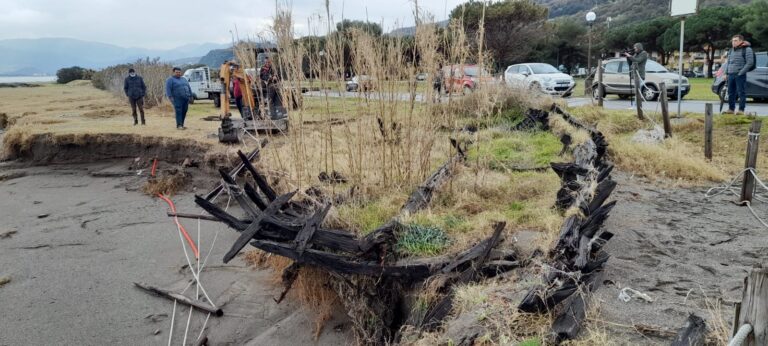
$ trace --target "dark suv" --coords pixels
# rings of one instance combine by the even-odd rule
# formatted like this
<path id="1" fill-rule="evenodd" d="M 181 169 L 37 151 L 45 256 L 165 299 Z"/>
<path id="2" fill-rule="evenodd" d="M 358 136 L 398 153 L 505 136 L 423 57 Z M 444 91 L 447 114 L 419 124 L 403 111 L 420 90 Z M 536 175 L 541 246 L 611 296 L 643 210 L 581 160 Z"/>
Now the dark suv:
<path id="1" fill-rule="evenodd" d="M 756 52 L 756 69 L 747 73 L 747 87 L 746 93 L 748 98 L 752 98 L 758 102 L 764 102 L 768 101 L 768 52 Z M 718 72 L 711 87 L 713 93 L 718 94 L 722 102 L 728 102 L 727 87 L 727 83 L 724 77 L 725 64 Z"/>

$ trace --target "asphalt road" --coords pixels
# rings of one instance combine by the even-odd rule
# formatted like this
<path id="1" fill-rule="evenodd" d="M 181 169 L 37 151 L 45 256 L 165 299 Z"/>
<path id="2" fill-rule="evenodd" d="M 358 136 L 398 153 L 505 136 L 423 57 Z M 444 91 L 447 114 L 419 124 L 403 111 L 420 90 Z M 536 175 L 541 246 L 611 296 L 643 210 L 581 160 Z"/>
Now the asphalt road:
<path id="1" fill-rule="evenodd" d="M 712 103 L 716 114 L 719 113 L 720 101 L 709 101 L 689 100 L 683 99 L 681 106 L 681 112 L 704 113 L 706 103 Z M 608 109 L 635 109 L 636 106 L 628 100 L 609 99 L 604 101 L 604 107 Z M 746 109 L 746 113 L 755 113 L 760 116 L 768 116 L 768 104 L 762 103 L 748 102 Z M 568 98 L 568 106 L 575 107 L 594 104 L 591 98 Z M 651 112 L 660 112 L 660 107 L 659 102 L 646 102 L 643 106 L 644 111 Z M 669 101 L 669 110 L 672 115 L 677 114 L 677 101 Z M 723 109 L 727 110 L 728 106 L 726 103 Z"/>
<path id="2" fill-rule="evenodd" d="M 720 105 L 719 101 L 711 101 L 689 100 L 684 99 L 681 106 L 681 112 L 686 113 L 704 113 L 705 103 L 712 103 L 716 114 L 720 113 L 719 109 Z M 320 91 L 312 91 L 303 94 L 306 96 L 317 97 L 322 97 L 326 96 L 334 98 L 350 98 L 361 97 L 362 94 L 354 92 Z M 628 100 L 610 99 L 604 100 L 604 107 L 608 109 L 634 109 L 635 105 Z M 760 116 L 768 116 L 768 104 L 764 103 L 748 102 L 746 109 L 747 113 L 755 113 Z M 573 97 L 567 99 L 569 107 L 577 107 L 594 104 L 592 99 L 583 97 Z M 660 107 L 658 102 L 646 102 L 642 108 L 647 112 L 660 112 Z M 672 115 L 677 114 L 677 101 L 669 101 L 669 110 Z M 406 93 L 400 93 L 397 98 L 402 101 L 406 101 L 410 100 L 410 94 Z M 381 96 L 374 91 L 368 96 L 372 99 L 377 99 Z M 417 94 L 415 100 L 417 102 L 423 102 L 423 95 Z M 449 97 L 443 96 L 441 100 L 446 101 Z M 386 95 L 385 99 L 391 99 L 391 95 Z M 452 97 L 461 97 L 459 94 Z M 724 110 L 728 107 L 726 103 Z"/>

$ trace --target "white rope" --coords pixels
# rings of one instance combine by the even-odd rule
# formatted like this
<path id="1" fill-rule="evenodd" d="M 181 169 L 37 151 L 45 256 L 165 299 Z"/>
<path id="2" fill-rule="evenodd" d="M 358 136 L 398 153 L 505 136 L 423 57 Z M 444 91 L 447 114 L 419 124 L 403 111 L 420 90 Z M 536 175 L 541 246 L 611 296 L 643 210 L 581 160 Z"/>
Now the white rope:
<path id="1" fill-rule="evenodd" d="M 630 301 L 633 297 L 636 297 L 646 301 L 647 302 L 652 303 L 654 300 L 650 296 L 646 294 L 636 290 L 629 287 L 626 287 L 620 291 L 618 298 L 626 303 Z"/>
<path id="2" fill-rule="evenodd" d="M 741 346 L 753 330 L 752 325 L 747 323 L 741 326 L 728 344 L 728 346 Z"/>
<path id="3" fill-rule="evenodd" d="M 728 192 L 740 197 L 740 193 L 735 188 L 738 180 L 744 176 L 748 172 L 752 175 L 759 186 L 768 192 L 768 186 L 760 180 L 753 168 L 745 168 L 733 178 L 729 184 L 710 188 L 705 195 L 705 198 L 709 198 Z M 747 206 L 750 212 L 764 227 L 768 228 L 768 223 L 762 219 L 752 207 L 750 201 L 742 201 L 740 202 Z M 757 195 L 753 195 L 754 198 L 760 201 L 765 201 Z M 718 192 L 711 193 L 716 190 Z"/>

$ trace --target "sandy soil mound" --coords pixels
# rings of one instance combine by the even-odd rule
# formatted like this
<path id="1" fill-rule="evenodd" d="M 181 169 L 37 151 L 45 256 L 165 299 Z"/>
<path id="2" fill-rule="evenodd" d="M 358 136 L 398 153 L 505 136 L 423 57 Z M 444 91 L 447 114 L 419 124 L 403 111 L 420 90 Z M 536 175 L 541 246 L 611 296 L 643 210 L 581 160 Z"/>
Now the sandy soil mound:
<path id="1" fill-rule="evenodd" d="M 88 86 L 92 85 L 92 82 L 89 80 L 75 80 L 68 83 L 66 83 L 66 85 L 71 86 Z"/>

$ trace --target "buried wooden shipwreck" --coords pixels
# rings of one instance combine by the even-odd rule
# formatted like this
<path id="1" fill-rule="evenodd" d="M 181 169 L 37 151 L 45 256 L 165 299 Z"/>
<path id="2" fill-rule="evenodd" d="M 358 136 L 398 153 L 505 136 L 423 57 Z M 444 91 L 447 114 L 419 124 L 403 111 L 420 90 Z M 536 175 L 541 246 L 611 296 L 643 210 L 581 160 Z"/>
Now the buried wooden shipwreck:
<path id="1" fill-rule="evenodd" d="M 333 201 L 310 202 L 293 200 L 297 191 L 280 195 L 250 161 L 259 154 L 239 154 L 242 164 L 232 171 L 220 171 L 222 182 L 216 190 L 204 196 L 196 196 L 196 203 L 216 220 L 239 232 L 240 236 L 223 259 L 227 263 L 247 245 L 294 261 L 281 274 L 285 290 L 275 302 L 281 302 L 304 266 L 319 268 L 329 274 L 329 284 L 338 295 L 347 311 L 359 342 L 365 344 L 389 344 L 398 341 L 400 329 L 407 324 L 422 330 L 435 330 L 452 311 L 455 285 L 480 281 L 520 267 L 531 267 L 534 261 L 520 257 L 514 248 L 498 246 L 504 241 L 504 221 L 494 224 L 487 238 L 454 255 L 423 258 L 399 258 L 395 249 L 402 218 L 427 207 L 436 191 L 466 159 L 466 148 L 452 140 L 455 154 L 412 193 L 396 216 L 367 235 L 360 237 L 349 231 L 322 227 Z M 574 162 L 550 164 L 563 183 L 554 206 L 563 211 L 569 210 L 558 240 L 550 251 L 544 276 L 544 285 L 532 289 L 518 307 L 520 311 L 530 313 L 556 312 L 557 317 L 551 328 L 557 342 L 575 337 L 584 319 L 589 292 L 596 287 L 608 256 L 601 248 L 613 235 L 600 229 L 614 203 L 604 203 L 616 186 L 609 176 L 613 167 L 605 158 L 606 143 L 602 134 L 574 119 L 555 106 L 552 111 L 529 111 L 527 119 L 517 130 L 535 127 L 547 128 L 547 119 L 553 113 L 561 116 L 573 126 L 590 134 L 590 140 L 573 148 Z M 421 314 L 413 314 L 401 307 L 408 293 L 423 288 L 428 279 L 438 298 Z M 234 216 L 210 201 L 212 197 L 222 191 L 229 193 L 247 215 L 242 219 Z M 237 183 L 236 178 L 241 169 L 248 171 L 251 181 Z M 563 139 L 564 152 L 572 141 Z"/>

